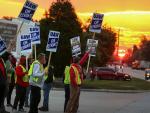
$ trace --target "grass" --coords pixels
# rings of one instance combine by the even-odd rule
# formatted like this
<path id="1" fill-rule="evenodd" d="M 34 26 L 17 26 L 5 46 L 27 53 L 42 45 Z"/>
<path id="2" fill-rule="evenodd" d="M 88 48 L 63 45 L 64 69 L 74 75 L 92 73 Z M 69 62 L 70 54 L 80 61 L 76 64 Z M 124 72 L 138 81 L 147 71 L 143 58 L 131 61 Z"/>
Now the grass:
<path id="1" fill-rule="evenodd" d="M 82 88 L 95 89 L 104 89 L 119 90 L 150 90 L 150 82 L 136 78 L 132 78 L 132 80 L 130 81 L 122 81 L 106 80 L 93 80 L 95 81 L 88 80 L 84 80 Z"/>

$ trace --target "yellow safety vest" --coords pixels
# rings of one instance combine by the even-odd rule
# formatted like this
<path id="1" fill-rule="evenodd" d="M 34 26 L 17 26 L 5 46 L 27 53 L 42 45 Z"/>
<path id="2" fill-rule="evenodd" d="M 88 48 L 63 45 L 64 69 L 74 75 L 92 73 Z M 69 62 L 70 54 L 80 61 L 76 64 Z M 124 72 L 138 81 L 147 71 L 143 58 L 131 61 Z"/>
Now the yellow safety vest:
<path id="1" fill-rule="evenodd" d="M 70 84 L 70 67 L 68 66 L 66 66 L 64 74 L 65 74 L 64 78 L 65 76 L 64 80 L 64 84 Z"/>
<path id="2" fill-rule="evenodd" d="M 23 75 L 22 81 L 23 79 L 23 82 L 29 82 L 29 77 L 27 73 L 24 77 Z M 24 73 L 28 71 L 21 65 L 19 65 L 22 69 Z"/>
<path id="3" fill-rule="evenodd" d="M 72 67 L 74 70 L 76 78 L 76 81 L 77 85 L 81 85 L 81 80 L 80 76 L 79 71 L 75 66 L 72 66 Z"/>
<path id="4" fill-rule="evenodd" d="M 34 61 L 31 65 L 29 70 L 29 74 L 27 74 L 31 77 L 32 81 L 38 84 L 41 83 L 41 82 L 43 78 L 44 77 L 39 77 L 31 75 L 33 74 L 33 70 L 34 64 L 39 64 L 40 66 L 40 71 L 42 72 L 44 70 L 43 65 L 40 64 L 39 61 L 35 60 L 37 61 Z"/>

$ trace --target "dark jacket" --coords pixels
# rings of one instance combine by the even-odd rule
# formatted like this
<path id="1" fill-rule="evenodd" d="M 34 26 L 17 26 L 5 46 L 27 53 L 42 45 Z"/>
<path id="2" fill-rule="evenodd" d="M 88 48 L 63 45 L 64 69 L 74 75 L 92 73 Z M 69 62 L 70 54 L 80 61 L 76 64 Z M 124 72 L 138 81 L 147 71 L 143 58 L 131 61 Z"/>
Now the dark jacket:
<path id="1" fill-rule="evenodd" d="M 51 66 L 49 66 L 48 73 L 48 77 L 45 81 L 45 83 L 52 83 L 53 81 L 53 74 L 54 76 L 53 67 Z"/>
<path id="2" fill-rule="evenodd" d="M 5 65 L 1 57 L 0 59 L 0 84 L 5 84 L 7 82 L 7 78 Z"/>
<path id="3" fill-rule="evenodd" d="M 11 74 L 12 74 L 11 78 L 11 82 L 10 85 L 15 85 L 15 71 L 12 71 Z"/>

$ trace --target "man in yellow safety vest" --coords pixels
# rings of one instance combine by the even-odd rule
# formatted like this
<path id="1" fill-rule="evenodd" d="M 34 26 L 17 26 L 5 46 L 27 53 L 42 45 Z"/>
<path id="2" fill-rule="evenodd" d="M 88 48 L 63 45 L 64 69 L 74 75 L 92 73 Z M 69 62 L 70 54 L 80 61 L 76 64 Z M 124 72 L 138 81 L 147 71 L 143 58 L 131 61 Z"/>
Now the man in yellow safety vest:
<path id="1" fill-rule="evenodd" d="M 41 89 L 43 86 L 44 82 L 44 78 L 45 72 L 43 67 L 43 63 L 44 64 L 46 63 L 45 54 L 41 53 L 38 56 L 38 60 L 35 60 L 30 67 L 29 71 L 30 79 L 29 81 L 31 90 L 31 97 L 30 108 L 29 113 L 38 113 L 38 107 L 41 97 Z"/>
<path id="2" fill-rule="evenodd" d="M 70 98 L 67 105 L 65 112 L 66 113 L 77 113 L 78 108 L 79 104 L 80 88 L 83 78 L 83 75 L 81 66 L 79 64 L 79 59 L 78 57 L 74 57 L 73 60 L 73 62 L 70 67 L 70 72 L 69 70 L 70 74 Z"/>

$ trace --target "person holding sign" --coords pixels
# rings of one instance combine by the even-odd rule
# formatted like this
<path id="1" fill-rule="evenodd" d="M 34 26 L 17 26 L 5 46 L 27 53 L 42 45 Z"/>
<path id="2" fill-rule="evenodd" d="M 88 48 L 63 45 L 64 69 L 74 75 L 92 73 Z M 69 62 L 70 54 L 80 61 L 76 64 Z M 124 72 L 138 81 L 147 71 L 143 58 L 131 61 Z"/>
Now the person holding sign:
<path id="1" fill-rule="evenodd" d="M 64 113 L 77 113 L 78 108 L 79 104 L 80 88 L 81 85 L 84 77 L 82 69 L 82 67 L 81 67 L 85 62 L 88 58 L 91 50 L 90 48 L 84 55 L 80 60 L 79 57 L 73 57 L 73 62 L 70 66 L 66 66 L 65 71 L 64 83 L 65 85 L 65 100 L 64 109 Z"/>
<path id="2" fill-rule="evenodd" d="M 31 97 L 30 108 L 29 113 L 38 113 L 38 107 L 41 97 L 41 88 L 43 87 L 44 81 L 44 75 L 46 74 L 43 67 L 43 64 L 47 63 L 46 62 L 45 54 L 41 53 L 40 53 L 38 57 L 38 60 L 35 60 L 31 65 L 29 70 L 30 80 L 29 80 L 31 91 Z"/>
<path id="3" fill-rule="evenodd" d="M 0 57 L 0 87 L 1 91 L 0 96 L 0 113 L 10 113 L 6 111 L 4 105 L 5 93 L 7 89 L 7 76 L 6 71 L 5 64 L 1 56 Z"/>
<path id="4" fill-rule="evenodd" d="M 16 111 L 18 106 L 18 102 L 19 104 L 19 111 L 24 111 L 23 107 L 24 105 L 26 92 L 26 88 L 29 86 L 28 77 L 28 73 L 26 69 L 25 70 L 26 64 L 26 58 L 25 56 L 21 56 L 19 63 L 19 65 L 17 66 L 15 70 L 16 76 L 17 77 L 16 80 L 16 94 L 14 103 L 12 111 Z"/>
<path id="5" fill-rule="evenodd" d="M 78 108 L 79 104 L 80 89 L 81 83 L 82 85 L 83 76 L 82 69 L 80 65 L 79 64 L 79 59 L 78 57 L 74 57 L 73 60 L 73 62 L 70 67 L 70 98 L 67 105 L 65 113 L 77 113 Z"/>

